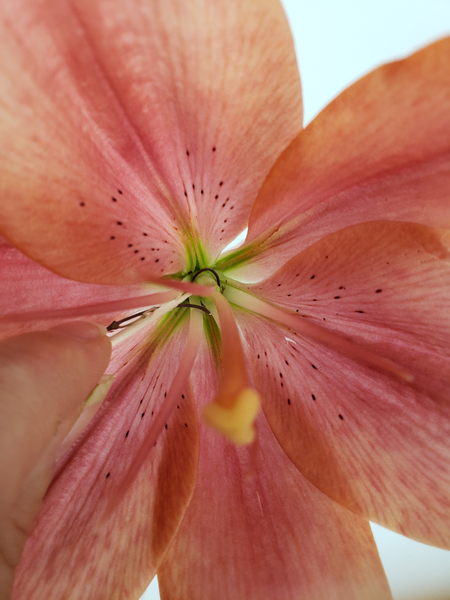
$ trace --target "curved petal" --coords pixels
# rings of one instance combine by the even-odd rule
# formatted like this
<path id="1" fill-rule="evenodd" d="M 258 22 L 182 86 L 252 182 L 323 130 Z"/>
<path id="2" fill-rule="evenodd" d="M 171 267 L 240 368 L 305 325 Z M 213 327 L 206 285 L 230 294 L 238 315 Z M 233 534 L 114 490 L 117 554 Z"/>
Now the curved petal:
<path id="1" fill-rule="evenodd" d="M 390 599 L 390 593 L 368 525 L 332 501 L 312 486 L 295 468 L 278 445 L 262 415 L 258 420 L 259 440 L 256 449 L 238 448 L 201 424 L 200 459 L 196 490 L 179 531 L 158 572 L 161 597 L 170 600 L 193 598 L 200 600 L 221 599 L 252 600 L 293 600 L 301 597 L 310 600 Z M 204 374 L 210 372 L 209 358 L 204 355 L 195 376 L 196 399 L 211 400 L 215 392 L 214 385 Z"/>
<path id="2" fill-rule="evenodd" d="M 140 284 L 124 286 L 110 286 L 81 283 L 64 278 L 50 271 L 27 257 L 0 236 L 0 339 L 27 332 L 45 329 L 68 319 L 58 316 L 58 312 L 62 309 L 74 310 L 69 320 L 86 319 L 86 316 L 79 315 L 79 307 L 83 305 L 93 305 L 131 298 L 151 293 L 157 288 L 149 284 Z M 97 315 L 93 310 L 90 319 L 106 326 L 114 319 L 118 320 L 133 313 L 133 309 L 127 312 L 107 310 Z M 12 320 L 11 315 L 40 311 L 54 312 L 54 317 L 48 319 Z"/>
<path id="3" fill-rule="evenodd" d="M 450 549 L 450 521 L 448 509 L 450 490 L 450 404 L 448 396 L 450 368 L 448 292 L 450 285 L 450 236 L 420 225 L 390 223 L 371 223 L 346 229 L 322 240 L 290 261 L 282 270 L 251 291 L 300 313 L 298 319 L 305 318 L 358 343 L 373 352 L 396 363 L 415 378 L 411 384 L 352 360 L 333 350 L 255 315 L 240 313 L 238 319 L 249 347 L 249 355 L 265 413 L 281 445 L 306 477 L 329 496 L 358 514 L 421 541 Z"/>
<path id="4" fill-rule="evenodd" d="M 256 256 L 243 270 L 250 281 L 264 278 L 297 253 L 325 235 L 360 222 L 379 220 L 410 221 L 437 227 L 450 227 L 450 73 L 448 66 L 450 59 L 450 37 L 424 49 L 405 60 L 383 66 L 363 78 L 341 94 L 301 133 L 282 155 L 267 178 L 254 206 L 250 221 L 248 239 L 251 258 L 251 242 L 263 243 L 255 252 L 266 251 Z M 241 260 L 247 251 L 244 247 L 237 252 Z"/>
<path id="5" fill-rule="evenodd" d="M 292 41 L 283 11 L 277 0 L 184 1 L 178 0 L 89 1 L 9 0 L 2 4 L 0 21 L 3 50 L 0 66 L 2 109 L 0 163 L 2 167 L 1 232 L 31 257 L 67 277 L 99 283 L 131 283 L 187 268 L 195 253 L 214 255 L 245 227 L 255 195 L 276 158 L 301 129 L 301 94 Z M 197 232 L 206 248 L 198 246 Z"/>
<path id="6" fill-rule="evenodd" d="M 186 331 L 184 324 L 173 329 L 168 340 L 164 345 L 166 331 L 154 334 L 151 339 L 124 343 L 113 359 L 112 370 L 116 372 L 116 379 L 110 394 L 87 430 L 62 460 L 30 537 L 27 542 L 15 584 L 13 599 L 66 599 L 101 600 L 114 598 L 131 599 L 143 594 L 178 527 L 194 488 L 198 456 L 198 432 L 196 415 L 190 391 L 185 392 L 153 451 L 126 495 L 112 513 L 107 509 L 114 501 L 120 485 L 154 415 L 164 401 L 165 390 L 169 387 L 182 350 Z"/>

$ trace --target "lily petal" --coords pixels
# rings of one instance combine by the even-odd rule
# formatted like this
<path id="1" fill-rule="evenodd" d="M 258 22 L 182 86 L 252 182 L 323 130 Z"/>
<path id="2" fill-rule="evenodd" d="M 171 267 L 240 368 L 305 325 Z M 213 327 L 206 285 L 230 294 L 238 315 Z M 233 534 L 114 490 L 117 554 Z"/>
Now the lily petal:
<path id="1" fill-rule="evenodd" d="M 297 471 L 276 442 L 262 414 L 258 421 L 259 440 L 254 463 L 251 449 L 238 448 L 201 424 L 200 459 L 197 484 L 193 498 L 174 542 L 168 552 L 158 573 L 161 597 L 170 600 L 195 599 L 278 600 L 293 600 L 302 597 L 314 600 L 389 599 L 391 596 L 368 525 L 318 491 Z M 211 372 L 211 358 L 204 353 L 197 371 L 193 390 L 199 390 L 195 397 L 207 402 L 214 398 L 215 386 L 205 373 Z"/>
<path id="2" fill-rule="evenodd" d="M 48 270 L 26 256 L 0 236 L 0 339 L 28 332 L 42 330 L 68 320 L 85 319 L 80 313 L 79 306 L 93 305 L 89 313 L 91 320 L 107 326 L 113 320 L 132 314 L 133 310 L 111 310 L 107 303 L 142 296 L 160 291 L 161 287 L 148 284 L 139 284 L 124 286 L 112 286 L 81 283 L 64 278 Z M 32 318 L 20 320 L 13 320 L 11 315 L 24 315 L 48 312 L 49 318 Z M 69 316 L 61 316 L 63 308 Z M 102 303 L 107 307 L 99 312 Z"/>
<path id="3" fill-rule="evenodd" d="M 242 275 L 253 281 L 264 278 L 301 250 L 328 234 L 357 223 L 382 219 L 387 220 L 416 222 L 436 227 L 450 227 L 450 104 L 450 38 L 446 38 L 418 52 L 405 60 L 386 65 L 374 71 L 343 92 L 303 131 L 282 155 L 267 178 L 255 204 L 250 220 L 247 243 L 250 247 L 238 250 L 239 261 L 247 254 L 260 253 L 245 265 Z M 257 240 L 264 243 L 256 250 L 252 251 L 252 244 Z M 264 248 L 267 252 L 259 253 Z"/>
<path id="4" fill-rule="evenodd" d="M 372 352 L 390 360 L 411 374 L 415 382 L 406 383 L 348 358 L 338 352 L 261 318 L 239 312 L 238 322 L 248 343 L 255 381 L 262 398 L 262 407 L 279 442 L 304 475 L 316 486 L 337 501 L 358 514 L 425 543 L 450 548 L 450 521 L 448 509 L 450 490 L 450 405 L 448 397 L 450 367 L 448 293 L 450 278 L 450 234 L 424 226 L 389 222 L 358 225 L 329 236 L 298 255 L 277 273 L 251 291 L 299 313 L 299 319 L 307 319 L 360 344 Z"/>
<path id="5" fill-rule="evenodd" d="M 61 461 L 56 475 L 26 546 L 15 583 L 13 598 L 69 600 L 133 599 L 143 593 L 177 530 L 194 488 L 198 455 L 197 419 L 189 390 L 185 392 L 156 445 L 131 486 L 113 512 L 108 510 L 133 459 L 158 408 L 164 401 L 164 393 L 169 386 L 183 347 L 186 328 L 183 324 L 171 332 L 169 341 L 153 336 L 144 353 L 140 353 L 135 341 L 125 341 L 114 357 L 112 364 L 116 377 L 112 390 L 86 432 Z"/>
<path id="6" fill-rule="evenodd" d="M 278 0 L 231 0 L 224 2 L 168 0 L 60 1 L 56 7 L 52 0 L 5 0 L 0 11 L 0 33 L 4 47 L 0 61 L 1 95 L 1 233 L 27 254 L 57 272 L 71 278 L 99 283 L 131 283 L 186 269 L 197 253 L 214 256 L 246 226 L 252 203 L 273 162 L 302 128 L 301 91 L 292 40 L 284 13 Z M 197 245 L 196 231 L 207 248 Z"/>

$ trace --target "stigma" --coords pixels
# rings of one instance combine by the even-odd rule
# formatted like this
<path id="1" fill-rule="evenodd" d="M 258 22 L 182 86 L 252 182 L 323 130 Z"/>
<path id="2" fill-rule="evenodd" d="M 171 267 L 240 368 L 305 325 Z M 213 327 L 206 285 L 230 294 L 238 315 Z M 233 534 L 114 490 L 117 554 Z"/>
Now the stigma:
<path id="1" fill-rule="evenodd" d="M 217 399 L 205 407 L 203 411 L 203 418 L 208 425 L 224 435 L 230 440 L 237 445 L 245 445 L 250 444 L 255 441 L 256 436 L 255 421 L 260 409 L 260 397 L 257 391 L 250 387 L 246 387 L 239 392 L 236 397 L 227 399 L 226 406 Z"/>

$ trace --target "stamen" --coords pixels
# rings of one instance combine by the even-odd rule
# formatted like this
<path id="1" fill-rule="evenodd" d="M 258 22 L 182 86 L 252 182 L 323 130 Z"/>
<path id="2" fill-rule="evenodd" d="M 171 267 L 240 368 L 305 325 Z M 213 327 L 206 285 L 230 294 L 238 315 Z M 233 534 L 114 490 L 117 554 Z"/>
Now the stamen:
<path id="1" fill-rule="evenodd" d="M 172 301 L 175 298 L 179 298 L 179 294 L 173 290 L 163 292 L 125 299 L 79 306 L 70 308 L 36 311 L 5 315 L 0 317 L 0 320 L 17 321 L 46 320 L 61 319 L 95 315 L 104 313 L 115 312 L 139 308 L 146 308 Z"/>
<path id="2" fill-rule="evenodd" d="M 114 321 L 109 325 L 106 327 L 107 331 L 113 331 L 124 327 L 123 323 L 127 323 L 126 322 L 134 319 L 142 315 L 147 311 L 144 310 L 124 318 L 118 321 Z"/>
<path id="3" fill-rule="evenodd" d="M 359 362 L 364 362 L 375 368 L 389 373 L 400 379 L 409 383 L 414 382 L 414 377 L 393 362 L 374 353 L 355 342 L 312 323 L 240 290 L 232 287 L 228 287 L 225 296 L 230 302 L 282 324 L 303 336 L 308 337 Z"/>
<path id="4" fill-rule="evenodd" d="M 195 274 L 192 279 L 193 283 L 195 280 L 201 273 L 206 272 L 211 272 L 214 276 L 216 280 L 217 284 L 217 285 L 220 289 L 221 284 L 220 279 L 216 271 L 210 268 L 203 268 L 198 271 Z"/>
<path id="5" fill-rule="evenodd" d="M 162 285 L 176 289 L 189 294 L 198 296 L 205 297 L 211 296 L 212 292 L 211 286 L 205 285 L 201 285 L 187 281 L 183 281 L 168 279 L 160 278 L 156 278 L 151 280 L 151 282 L 157 284 Z"/>
<path id="6" fill-rule="evenodd" d="M 184 294 L 169 302 L 164 303 L 162 306 L 146 311 L 134 321 L 121 329 L 116 333 L 110 337 L 113 348 L 126 339 L 133 335 L 138 331 L 149 326 L 168 312 L 169 312 L 178 306 L 181 301 L 187 299 L 188 295 Z"/>
<path id="7" fill-rule="evenodd" d="M 185 301 L 177 306 L 179 307 L 177 308 L 194 308 L 200 310 L 204 312 L 209 316 L 211 316 L 211 312 L 205 307 L 202 305 L 193 304 L 187 301 Z"/>

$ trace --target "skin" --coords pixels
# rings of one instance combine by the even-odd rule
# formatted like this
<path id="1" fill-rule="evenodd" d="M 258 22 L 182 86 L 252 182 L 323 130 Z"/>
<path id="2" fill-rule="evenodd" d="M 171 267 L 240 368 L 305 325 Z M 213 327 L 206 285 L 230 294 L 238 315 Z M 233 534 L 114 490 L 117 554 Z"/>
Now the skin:
<path id="1" fill-rule="evenodd" d="M 0 342 L 0 600 L 7 600 L 10 596 L 16 567 L 20 561 L 28 531 L 39 509 L 54 472 L 54 465 L 62 450 L 62 446 L 83 410 L 84 403 L 105 371 L 110 358 L 111 346 L 105 328 L 88 323 L 70 323 L 46 332 L 36 332 L 7 339 Z"/>

